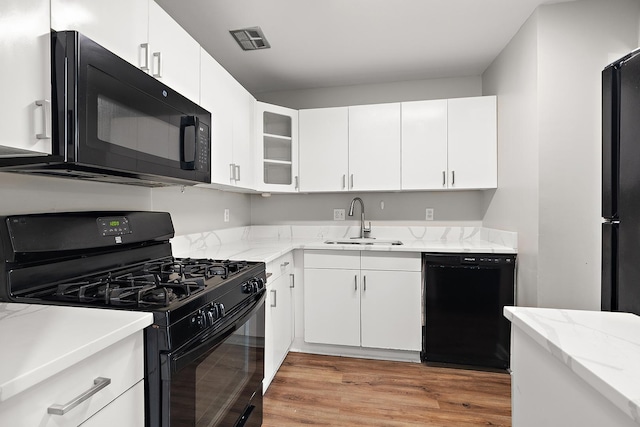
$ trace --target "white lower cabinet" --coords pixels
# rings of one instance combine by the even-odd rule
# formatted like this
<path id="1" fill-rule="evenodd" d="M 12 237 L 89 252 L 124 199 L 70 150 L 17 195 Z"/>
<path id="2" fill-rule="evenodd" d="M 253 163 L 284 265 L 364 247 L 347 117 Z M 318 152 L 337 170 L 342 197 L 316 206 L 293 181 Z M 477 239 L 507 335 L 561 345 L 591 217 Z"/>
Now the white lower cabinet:
<path id="1" fill-rule="evenodd" d="M 387 349 L 417 351 L 421 350 L 421 253 L 389 253 L 360 251 L 304 251 L 304 340 L 309 343 L 356 346 Z"/>
<path id="2" fill-rule="evenodd" d="M 60 427 L 84 425 L 89 426 L 107 426 L 118 425 L 135 427 L 144 425 L 144 388 L 143 383 L 144 373 L 143 332 L 140 331 L 83 360 L 17 395 L 0 405 L 0 426 L 19 426 Z M 85 400 L 62 415 L 49 414 L 47 409 L 55 405 L 65 405 L 89 390 L 102 379 L 109 379 L 109 384 Z"/>
<path id="3" fill-rule="evenodd" d="M 265 305 L 265 351 L 264 372 L 263 393 L 266 391 L 286 356 L 293 340 L 294 329 L 293 290 L 295 283 L 293 255 L 289 253 L 268 264 L 267 269 L 267 274 L 272 273 L 267 282 L 267 293 Z"/>

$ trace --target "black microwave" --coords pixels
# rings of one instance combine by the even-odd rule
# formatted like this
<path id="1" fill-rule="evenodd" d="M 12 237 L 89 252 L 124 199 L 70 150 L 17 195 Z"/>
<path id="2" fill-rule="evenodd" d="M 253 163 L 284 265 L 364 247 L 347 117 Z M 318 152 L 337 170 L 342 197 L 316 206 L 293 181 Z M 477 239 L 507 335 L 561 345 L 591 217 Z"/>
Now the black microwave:
<path id="1" fill-rule="evenodd" d="M 52 155 L 46 156 L 4 158 L 0 160 L 0 171 L 22 172 L 50 176 L 70 177 L 98 181 L 153 186 L 177 184 L 186 185 L 211 182 L 210 160 L 211 150 L 211 114 L 207 111 L 154 78 L 76 31 L 52 32 Z"/>

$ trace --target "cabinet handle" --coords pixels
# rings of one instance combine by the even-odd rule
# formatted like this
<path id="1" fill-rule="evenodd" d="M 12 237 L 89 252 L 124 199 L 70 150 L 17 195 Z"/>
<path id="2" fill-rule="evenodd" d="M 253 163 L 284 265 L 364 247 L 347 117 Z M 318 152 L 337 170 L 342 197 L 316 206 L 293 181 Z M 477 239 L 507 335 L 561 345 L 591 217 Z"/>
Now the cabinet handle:
<path id="1" fill-rule="evenodd" d="M 297 176 L 295 176 L 294 180 L 295 184 L 295 188 L 296 190 L 299 189 L 299 177 Z"/>
<path id="2" fill-rule="evenodd" d="M 94 380 L 94 385 L 88 390 L 78 396 L 64 405 L 56 404 L 51 405 L 47 410 L 48 414 L 57 415 L 63 415 L 91 397 L 111 383 L 111 379 L 109 378 L 99 377 Z"/>
<path id="3" fill-rule="evenodd" d="M 162 68 L 161 56 L 161 52 L 154 52 L 153 55 L 153 63 L 152 61 L 153 69 L 156 71 L 151 74 L 155 77 L 160 78 L 162 77 L 162 71 L 161 66 Z M 157 63 L 157 66 L 154 65 Z"/>
<path id="4" fill-rule="evenodd" d="M 235 175 L 236 177 L 234 178 L 238 181 L 242 180 L 241 179 L 241 175 L 240 174 L 241 170 L 240 169 L 240 165 L 235 165 L 235 169 L 237 173 Z"/>
<path id="5" fill-rule="evenodd" d="M 351 174 L 350 177 L 350 189 L 353 189 L 354 185 L 354 174 Z"/>
<path id="6" fill-rule="evenodd" d="M 235 164 L 231 163 L 233 164 L 230 164 L 230 180 L 236 180 Z"/>
<path id="7" fill-rule="evenodd" d="M 445 187 L 446 185 L 446 173 L 443 169 L 442 174 L 442 186 Z"/>
<path id="8" fill-rule="evenodd" d="M 357 291 L 357 276 L 358 275 L 354 276 L 354 290 Z"/>
<path id="9" fill-rule="evenodd" d="M 149 51 L 149 47 L 148 43 L 142 43 L 144 44 L 140 44 L 140 58 L 139 56 L 140 69 L 147 72 L 149 71 L 149 59 L 148 55 Z"/>
<path id="10" fill-rule="evenodd" d="M 290 263 L 287 261 L 286 261 L 282 263 L 281 266 L 283 268 L 289 265 Z"/>
<path id="11" fill-rule="evenodd" d="M 455 184 L 455 171 L 452 171 L 452 186 L 456 185 Z"/>
<path id="12" fill-rule="evenodd" d="M 366 291 L 366 276 L 363 276 L 363 290 Z"/>
<path id="13" fill-rule="evenodd" d="M 346 174 L 343 174 L 342 179 L 342 189 L 345 189 L 346 187 Z"/>
<path id="14" fill-rule="evenodd" d="M 273 299 L 272 297 L 272 302 L 270 305 L 270 307 L 274 307 L 274 309 L 277 305 L 277 292 L 278 291 L 274 290 L 269 291 L 272 293 Z"/>
<path id="15" fill-rule="evenodd" d="M 290 274 L 290 288 L 295 288 L 295 276 L 294 274 Z"/>
<path id="16" fill-rule="evenodd" d="M 36 100 L 35 102 L 36 106 L 42 107 L 43 119 L 43 133 L 36 134 L 37 139 L 51 139 L 51 102 L 48 100 Z"/>

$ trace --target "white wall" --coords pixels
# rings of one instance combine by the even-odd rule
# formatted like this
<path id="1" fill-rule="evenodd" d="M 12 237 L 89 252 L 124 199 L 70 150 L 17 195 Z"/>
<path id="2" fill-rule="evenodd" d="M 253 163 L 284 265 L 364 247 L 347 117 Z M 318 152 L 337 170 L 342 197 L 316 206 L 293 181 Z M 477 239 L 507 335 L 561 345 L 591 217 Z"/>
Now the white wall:
<path id="1" fill-rule="evenodd" d="M 501 224 L 519 233 L 520 259 L 518 304 L 596 310 L 600 308 L 600 267 L 601 93 L 600 74 L 605 65 L 634 48 L 638 40 L 638 20 L 640 16 L 640 3 L 636 0 L 582 0 L 541 6 L 483 75 L 484 93 L 499 95 L 499 188 L 488 203 L 484 225 L 499 228 Z"/>
<path id="2" fill-rule="evenodd" d="M 222 228 L 244 226 L 250 224 L 250 195 L 196 187 L 185 187 L 183 193 L 180 186 L 155 188 L 92 182 L 51 177 L 42 177 L 11 173 L 0 173 L 0 215 L 91 210 L 157 210 L 170 212 L 177 235 Z M 226 223 L 222 220 L 224 208 L 230 208 L 230 222 Z"/>
<path id="3" fill-rule="evenodd" d="M 538 301 L 537 292 L 538 224 L 538 166 L 537 51 L 537 30 L 538 24 L 537 13 L 534 13 L 483 75 L 483 93 L 498 95 L 498 189 L 494 192 L 486 192 L 488 207 L 483 223 L 486 227 L 518 231 L 518 282 L 517 303 L 522 305 L 536 306 Z"/>
<path id="4" fill-rule="evenodd" d="M 346 86 L 289 91 L 269 92 L 257 94 L 257 98 L 261 101 L 296 109 L 332 107 L 390 102 L 452 98 L 470 96 L 478 96 L 482 94 L 482 83 L 480 75 L 471 77 L 447 78 L 377 84 Z"/>

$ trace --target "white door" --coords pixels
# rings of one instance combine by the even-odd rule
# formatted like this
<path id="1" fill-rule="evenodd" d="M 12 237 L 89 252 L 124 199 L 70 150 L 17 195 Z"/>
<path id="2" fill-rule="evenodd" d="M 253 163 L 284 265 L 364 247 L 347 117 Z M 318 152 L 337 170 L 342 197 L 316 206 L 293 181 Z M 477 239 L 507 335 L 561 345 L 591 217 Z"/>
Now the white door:
<path id="1" fill-rule="evenodd" d="M 171 88 L 198 104 L 200 92 L 199 88 L 200 74 L 200 45 L 153 0 L 149 0 L 149 36 L 150 70 L 152 75 Z"/>
<path id="2" fill-rule="evenodd" d="M 149 0 L 121 0 L 99 1 L 73 0 L 51 0 L 51 26 L 55 31 L 76 30 L 137 67 L 144 68 L 148 63 L 147 52 L 144 46 L 148 40 L 148 26 Z"/>
<path id="3" fill-rule="evenodd" d="M 362 270 L 361 322 L 362 328 L 362 346 L 366 347 L 420 351 L 422 339 L 421 334 L 422 327 L 421 316 L 421 273 L 416 271 L 384 271 Z"/>
<path id="4" fill-rule="evenodd" d="M 343 191 L 347 189 L 349 146 L 349 127 L 348 107 L 309 109 L 299 111 L 299 150 L 300 172 L 300 191 Z"/>
<path id="5" fill-rule="evenodd" d="M 497 188 L 497 141 L 496 96 L 484 96 L 480 97 L 449 99 L 448 104 L 448 154 L 449 188 L 462 189 Z"/>
<path id="6" fill-rule="evenodd" d="M 304 338 L 306 342 L 339 345 L 360 346 L 360 289 L 359 270 L 317 269 L 304 269 Z"/>
<path id="7" fill-rule="evenodd" d="M 2 40 L 0 44 L 0 55 L 2 62 L 0 69 L 0 88 L 2 95 L 0 102 L 0 155 L 19 152 L 31 152 L 35 154 L 51 154 L 51 116 L 50 112 L 51 92 L 51 60 L 50 9 L 48 0 L 3 0 L 0 4 L 0 26 L 2 34 Z"/>
<path id="8" fill-rule="evenodd" d="M 368 190 L 399 190 L 401 177 L 400 166 L 401 125 L 400 114 L 400 103 L 365 105 L 349 107 L 349 189 L 353 191 Z"/>
<path id="9" fill-rule="evenodd" d="M 407 102 L 402 102 L 402 190 L 419 190 L 442 189 L 447 188 L 447 100 L 438 100 Z"/>

